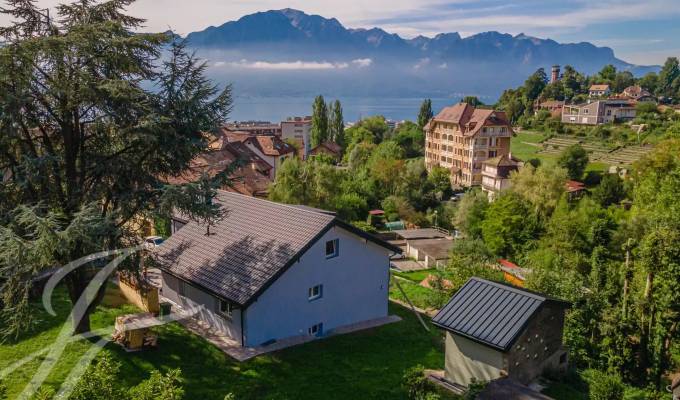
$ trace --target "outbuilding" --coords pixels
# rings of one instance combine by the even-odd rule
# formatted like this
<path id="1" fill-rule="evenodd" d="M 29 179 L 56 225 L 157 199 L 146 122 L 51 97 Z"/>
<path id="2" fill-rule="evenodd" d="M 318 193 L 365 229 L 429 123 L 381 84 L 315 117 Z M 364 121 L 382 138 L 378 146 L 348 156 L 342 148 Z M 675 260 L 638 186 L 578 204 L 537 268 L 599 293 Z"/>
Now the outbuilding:
<path id="1" fill-rule="evenodd" d="M 562 341 L 565 310 L 569 307 L 569 303 L 508 285 L 473 277 L 464 284 L 431 321 L 446 332 L 446 349 L 445 378 L 453 384 L 467 387 L 473 381 L 493 381 L 506 376 L 523 384 L 529 383 L 547 369 L 562 370 L 567 368 L 567 351 Z"/>

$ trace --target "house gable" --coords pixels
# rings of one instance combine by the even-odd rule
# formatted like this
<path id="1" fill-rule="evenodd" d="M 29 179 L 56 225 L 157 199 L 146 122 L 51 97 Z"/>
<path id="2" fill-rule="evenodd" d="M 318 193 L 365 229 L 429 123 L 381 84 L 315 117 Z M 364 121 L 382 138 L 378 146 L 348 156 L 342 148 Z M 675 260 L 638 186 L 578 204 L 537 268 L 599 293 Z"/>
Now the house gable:
<path id="1" fill-rule="evenodd" d="M 308 334 L 308 329 L 316 324 L 322 323 L 324 334 L 331 332 L 335 327 L 387 316 L 389 273 L 389 257 L 393 251 L 338 225 L 334 225 L 326 231 L 302 254 L 249 304 L 244 314 L 245 340 L 247 346 L 254 346 L 281 338 Z M 337 240 L 338 256 L 326 257 L 327 242 Z M 309 290 L 320 286 L 321 298 L 309 300 Z"/>

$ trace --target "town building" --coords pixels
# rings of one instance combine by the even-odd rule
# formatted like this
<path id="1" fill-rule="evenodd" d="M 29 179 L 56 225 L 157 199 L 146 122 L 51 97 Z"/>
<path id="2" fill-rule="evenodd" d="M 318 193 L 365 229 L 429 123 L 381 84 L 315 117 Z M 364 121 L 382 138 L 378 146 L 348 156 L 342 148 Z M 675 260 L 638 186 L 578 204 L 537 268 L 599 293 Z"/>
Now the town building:
<path id="1" fill-rule="evenodd" d="M 432 228 L 424 228 L 422 229 L 394 230 L 394 233 L 398 239 L 395 243 L 401 246 L 406 256 L 411 257 L 424 267 L 429 268 L 442 267 L 447 265 L 450 258 L 450 253 L 454 243 L 453 238 L 448 232 L 442 229 Z"/>
<path id="2" fill-rule="evenodd" d="M 211 145 L 211 151 L 199 155 L 193 159 L 187 169 L 177 176 L 165 177 L 164 181 L 170 184 L 181 184 L 195 182 L 205 176 L 212 178 L 223 172 L 228 171 L 228 181 L 222 186 L 223 190 L 251 196 L 266 198 L 272 181 L 271 176 L 272 167 L 240 142 L 232 143 L 217 141 Z M 238 163 L 238 167 L 234 167 L 233 163 Z"/>
<path id="3" fill-rule="evenodd" d="M 564 101 L 554 100 L 547 100 L 542 102 L 537 101 L 534 106 L 534 112 L 537 113 L 541 110 L 545 110 L 549 111 L 552 117 L 560 117 L 565 103 Z"/>
<path id="4" fill-rule="evenodd" d="M 211 331 L 228 336 L 237 346 L 255 347 L 294 337 L 321 337 L 358 323 L 386 318 L 388 313 L 389 268 L 391 256 L 400 253 L 399 249 L 339 219 L 332 213 L 307 207 L 280 204 L 261 199 L 218 190 L 215 200 L 227 210 L 226 216 L 210 228 L 211 235 L 206 235 L 206 225 L 177 217 L 173 222 L 173 234 L 154 251 L 153 256 L 162 271 L 162 295 L 183 310 L 198 310 L 195 318 L 211 327 Z"/>
<path id="5" fill-rule="evenodd" d="M 302 159 L 306 158 L 312 149 L 311 142 L 312 118 L 310 115 L 305 117 L 290 117 L 286 120 L 280 123 L 281 129 L 281 138 L 285 141 L 293 141 L 298 144 L 299 152 L 298 156 Z"/>
<path id="6" fill-rule="evenodd" d="M 451 173 L 452 186 L 461 187 L 477 186 L 482 184 L 482 165 L 484 161 L 503 155 L 508 156 L 510 151 L 510 142 L 513 132 L 511 125 L 505 113 L 491 109 L 476 108 L 465 103 L 460 103 L 453 106 L 445 108 L 427 123 L 424 129 L 426 135 L 425 158 L 426 168 L 430 171 L 433 167 L 438 166 L 448 169 Z"/>
<path id="7" fill-rule="evenodd" d="M 243 121 L 239 122 L 237 121 L 235 122 L 224 124 L 224 128 L 229 131 L 235 131 L 246 132 L 251 134 L 262 135 L 274 135 L 281 136 L 281 126 L 277 124 L 267 121 Z"/>
<path id="8" fill-rule="evenodd" d="M 326 154 L 334 159 L 338 162 L 342 159 L 342 147 L 334 142 L 324 142 L 311 150 L 309 154 L 313 156 L 314 155 Z"/>
<path id="9" fill-rule="evenodd" d="M 589 89 L 589 96 L 592 97 L 607 97 L 611 94 L 611 90 L 609 85 L 607 84 L 593 84 Z"/>
<path id="10" fill-rule="evenodd" d="M 510 177 L 511 173 L 518 170 L 521 163 L 510 155 L 502 155 L 487 160 L 483 162 L 482 179 L 482 190 L 487 193 L 490 199 L 492 200 L 502 191 L 509 188 L 511 185 Z"/>
<path id="11" fill-rule="evenodd" d="M 277 171 L 286 160 L 294 156 L 296 152 L 293 146 L 285 142 L 277 136 L 269 134 L 253 134 L 248 132 L 238 131 L 231 131 L 227 129 L 221 129 L 221 135 L 230 143 L 240 143 L 244 145 L 259 157 L 266 162 L 272 167 L 270 177 L 274 179 Z"/>
<path id="12" fill-rule="evenodd" d="M 432 320 L 433 324 L 446 331 L 445 379 L 454 384 L 467 387 L 473 381 L 492 381 L 506 377 L 526 385 L 547 370 L 565 370 L 567 366 L 567 351 L 562 342 L 565 313 L 569 303 L 508 285 L 473 277 L 462 286 Z"/>
<path id="13" fill-rule="evenodd" d="M 673 379 L 673 380 L 668 388 L 668 389 L 672 394 L 672 400 L 680 400 L 680 374 Z"/>
<path id="14" fill-rule="evenodd" d="M 633 85 L 625 88 L 619 97 L 621 98 L 628 99 L 640 102 L 655 102 L 658 100 L 650 92 L 644 89 L 638 85 Z"/>
<path id="15" fill-rule="evenodd" d="M 599 100 L 577 105 L 565 105 L 562 114 L 562 122 L 569 124 L 597 125 L 615 122 L 625 122 L 633 120 L 636 116 L 636 111 L 635 102 L 623 99 L 610 99 L 608 100 Z"/>

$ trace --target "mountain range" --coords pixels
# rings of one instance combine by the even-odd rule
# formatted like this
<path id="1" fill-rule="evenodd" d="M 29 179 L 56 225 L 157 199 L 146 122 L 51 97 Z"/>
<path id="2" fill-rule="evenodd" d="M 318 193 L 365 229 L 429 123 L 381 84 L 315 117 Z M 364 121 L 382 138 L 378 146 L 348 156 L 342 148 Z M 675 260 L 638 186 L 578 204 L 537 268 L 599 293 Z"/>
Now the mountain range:
<path id="1" fill-rule="evenodd" d="M 211 73 L 221 79 L 232 80 L 236 87 L 252 95 L 297 94 L 335 92 L 339 95 L 412 96 L 455 96 L 469 94 L 490 98 L 496 98 L 503 89 L 518 85 L 540 66 L 549 72 L 552 65 L 570 65 L 585 73 L 592 74 L 608 63 L 639 76 L 658 67 L 633 65 L 617 58 L 610 47 L 598 47 L 588 42 L 574 43 L 559 43 L 550 39 L 542 39 L 521 34 L 513 35 L 491 31 L 463 37 L 457 32 L 439 34 L 433 37 L 420 36 L 408 39 L 379 28 L 365 29 L 348 29 L 336 19 L 307 14 L 294 8 L 254 13 L 216 27 L 186 35 L 188 45 L 211 62 Z"/>

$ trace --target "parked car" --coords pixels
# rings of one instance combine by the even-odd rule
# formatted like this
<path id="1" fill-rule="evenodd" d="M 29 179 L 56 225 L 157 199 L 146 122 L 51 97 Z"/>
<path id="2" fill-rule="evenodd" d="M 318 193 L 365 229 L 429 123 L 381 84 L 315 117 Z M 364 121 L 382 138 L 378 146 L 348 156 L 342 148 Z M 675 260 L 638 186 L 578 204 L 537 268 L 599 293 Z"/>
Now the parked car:
<path id="1" fill-rule="evenodd" d="M 150 236 L 145 239 L 144 243 L 144 247 L 148 250 L 153 250 L 164 242 L 163 238 L 159 236 Z"/>

